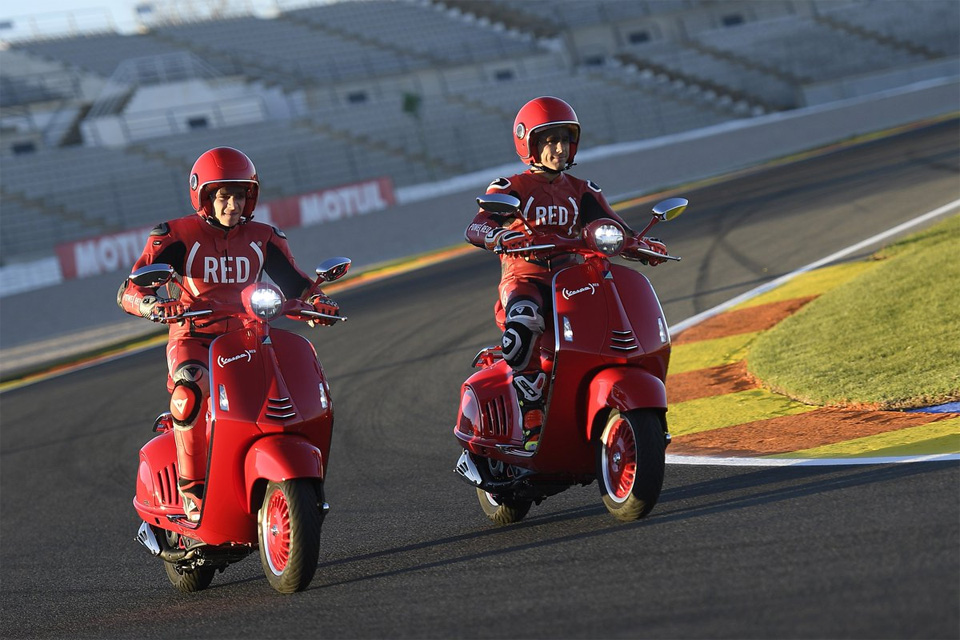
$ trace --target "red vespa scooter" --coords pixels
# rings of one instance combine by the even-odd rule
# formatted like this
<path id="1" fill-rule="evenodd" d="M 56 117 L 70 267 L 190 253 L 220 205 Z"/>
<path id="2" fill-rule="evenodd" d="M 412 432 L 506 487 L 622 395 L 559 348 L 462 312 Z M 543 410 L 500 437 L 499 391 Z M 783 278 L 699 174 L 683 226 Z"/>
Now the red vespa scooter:
<path id="1" fill-rule="evenodd" d="M 611 255 L 639 261 L 646 254 L 677 261 L 678 257 L 655 254 L 639 247 L 617 222 L 607 219 L 588 223 L 580 237 L 572 240 L 551 236 L 549 242 L 511 251 L 549 260 L 552 256 L 578 254 L 583 260 L 556 273 L 551 289 L 553 340 L 544 335 L 540 364 L 551 380 L 539 447 L 533 452 L 525 451 L 511 368 L 503 361 L 500 346 L 483 349 L 472 362 L 479 369 L 462 384 L 459 416 L 453 433 L 464 450 L 454 470 L 476 489 L 483 512 L 498 525 L 518 522 L 533 505 L 574 485 L 587 485 L 597 478 L 604 506 L 619 520 L 632 521 L 647 515 L 658 501 L 664 476 L 665 450 L 670 438 L 666 423 L 667 398 L 664 385 L 670 354 L 668 326 L 654 289 L 645 276 L 625 266 L 611 263 Z M 494 213 L 519 216 L 519 199 L 507 195 L 489 194 L 478 199 L 479 206 Z M 689 203 L 683 198 L 672 198 L 655 205 L 653 220 L 637 237 L 641 237 L 657 222 L 678 217 Z"/>
<path id="2" fill-rule="evenodd" d="M 245 288 L 238 302 L 200 310 L 189 310 L 169 320 L 192 323 L 231 316 L 242 320 L 243 327 L 216 337 L 209 349 L 210 400 L 205 409 L 208 447 L 205 495 L 198 523 L 186 519 L 177 489 L 177 458 L 171 414 L 160 414 L 153 429 L 159 433 L 141 448 L 134 507 L 143 521 L 136 539 L 163 562 L 169 580 L 179 591 L 194 592 L 207 588 L 215 574 L 259 548 L 262 567 L 270 585 L 283 594 L 305 589 L 314 576 L 319 555 L 321 525 L 329 507 L 324 500 L 324 482 L 333 426 L 333 408 L 328 385 L 312 344 L 303 336 L 269 326 L 270 320 L 283 316 L 306 321 L 322 317 L 346 320 L 341 316 L 325 316 L 302 300 L 285 300 L 279 289 L 268 283 L 254 283 Z M 135 271 L 129 278 L 140 286 L 156 288 L 170 281 L 174 270 L 167 265 L 151 265 Z M 342 278 L 351 264 L 348 258 L 333 258 L 318 266 L 316 286 Z"/>

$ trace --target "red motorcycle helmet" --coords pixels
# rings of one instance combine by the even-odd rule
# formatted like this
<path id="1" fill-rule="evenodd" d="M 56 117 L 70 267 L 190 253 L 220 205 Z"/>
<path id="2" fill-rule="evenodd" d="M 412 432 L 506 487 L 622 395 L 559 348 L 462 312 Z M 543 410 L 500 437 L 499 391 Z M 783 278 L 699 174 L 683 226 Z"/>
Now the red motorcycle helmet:
<path id="1" fill-rule="evenodd" d="M 526 164 L 533 164 L 537 162 L 537 133 L 547 128 L 566 125 L 571 131 L 570 151 L 567 163 L 568 167 L 572 165 L 575 157 L 580 135 L 580 126 L 576 113 L 568 103 L 556 97 L 542 96 L 529 101 L 519 110 L 514 123 L 514 141 L 517 153 Z"/>
<path id="2" fill-rule="evenodd" d="M 203 217 L 213 216 L 210 192 L 225 184 L 235 184 L 240 183 L 248 185 L 244 209 L 240 216 L 248 221 L 252 218 L 259 194 L 259 183 L 256 169 L 249 157 L 239 150 L 229 147 L 217 147 L 204 152 L 196 161 L 191 169 L 189 181 L 191 202 L 196 212 Z"/>

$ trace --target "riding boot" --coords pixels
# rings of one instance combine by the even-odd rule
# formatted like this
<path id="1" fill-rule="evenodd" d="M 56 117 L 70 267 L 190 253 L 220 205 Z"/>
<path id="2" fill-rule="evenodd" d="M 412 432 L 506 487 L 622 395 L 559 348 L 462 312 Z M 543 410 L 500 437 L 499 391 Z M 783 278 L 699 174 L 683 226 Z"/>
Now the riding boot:
<path id="1" fill-rule="evenodd" d="M 181 499 L 185 515 L 191 522 L 199 522 L 205 485 L 202 481 L 179 478 L 177 486 Z"/>
<path id="2" fill-rule="evenodd" d="M 201 501 L 203 497 L 206 455 L 206 438 L 205 429 L 198 425 L 182 424 L 174 419 L 174 431 L 178 464 L 178 490 L 180 494 L 185 514 L 189 520 L 195 522 L 199 520 Z"/>
<path id="3" fill-rule="evenodd" d="M 522 372 L 514 372 L 513 377 L 513 384 L 516 391 L 521 418 L 523 447 L 526 451 L 532 452 L 537 450 L 544 419 L 544 403 L 547 377 L 544 371 L 537 370 Z"/>

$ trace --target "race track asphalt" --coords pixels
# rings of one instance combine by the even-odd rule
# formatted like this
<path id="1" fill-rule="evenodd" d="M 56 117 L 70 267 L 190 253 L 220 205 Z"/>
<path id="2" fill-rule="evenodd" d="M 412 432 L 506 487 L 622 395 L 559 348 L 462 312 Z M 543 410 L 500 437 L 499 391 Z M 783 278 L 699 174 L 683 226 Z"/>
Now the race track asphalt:
<path id="1" fill-rule="evenodd" d="M 570 490 L 535 506 L 523 523 L 497 528 L 482 515 L 473 492 L 451 472 L 459 451 L 452 435 L 460 383 L 469 373 L 473 354 L 499 338 L 491 314 L 498 272 L 495 258 L 478 250 L 441 263 L 340 291 L 336 296 L 350 321 L 329 329 L 309 331 L 329 377 L 336 410 L 336 427 L 326 489 L 330 504 L 317 575 L 307 592 L 281 597 L 268 587 L 255 556 L 229 568 L 202 594 L 180 595 L 169 586 L 160 563 L 133 541 L 138 522 L 131 505 L 138 449 L 149 438 L 153 417 L 166 407 L 162 349 L 152 348 L 3 392 L 0 437 L 0 634 L 5 638 L 706 638 L 956 638 L 960 622 L 960 463 L 954 460 L 916 463 L 768 467 L 670 464 L 660 502 L 649 518 L 634 524 L 619 524 L 603 508 L 595 485 Z M 646 270 L 672 323 L 697 315 L 761 284 L 956 199 L 960 176 L 957 121 L 949 122 L 678 193 L 692 201 L 688 212 L 656 232 L 683 261 Z M 624 214 L 637 227 L 651 203 L 641 202 Z"/>

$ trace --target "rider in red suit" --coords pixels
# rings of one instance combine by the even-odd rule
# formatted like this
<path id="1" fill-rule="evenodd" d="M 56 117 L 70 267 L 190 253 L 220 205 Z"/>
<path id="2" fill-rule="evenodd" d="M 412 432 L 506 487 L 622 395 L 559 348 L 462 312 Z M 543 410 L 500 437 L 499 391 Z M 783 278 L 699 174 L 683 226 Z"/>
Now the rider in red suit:
<path id="1" fill-rule="evenodd" d="M 536 243 L 548 243 L 550 234 L 566 238 L 578 238 L 584 225 L 596 219 L 611 218 L 622 224 L 628 234 L 635 234 L 611 208 L 595 183 L 578 179 L 564 172 L 573 165 L 580 136 L 580 127 L 576 114 L 570 105 L 556 97 L 539 97 L 528 102 L 519 111 L 514 124 L 514 141 L 518 155 L 531 168 L 522 173 L 493 181 L 486 191 L 518 197 L 523 220 L 542 235 Z M 495 312 L 498 325 L 503 331 L 502 342 L 503 357 L 513 370 L 513 381 L 522 415 L 524 448 L 529 451 L 536 451 L 543 421 L 548 378 L 541 364 L 540 339 L 545 327 L 544 301 L 554 273 L 578 258 L 574 255 L 551 260 L 549 264 L 518 254 L 501 253 L 502 274 Z M 531 245 L 531 237 L 524 233 L 525 223 L 515 218 L 480 211 L 465 231 L 467 242 L 489 250 L 501 250 Z M 638 247 L 666 254 L 666 245 L 653 238 L 641 238 Z M 644 263 L 659 264 L 657 258 L 639 257 Z"/>
<path id="2" fill-rule="evenodd" d="M 126 313 L 162 322 L 197 304 L 202 309 L 204 301 L 232 302 L 239 300 L 242 289 L 267 274 L 289 299 L 310 294 L 315 310 L 332 315 L 338 315 L 338 305 L 313 286 L 313 281 L 295 265 L 284 232 L 267 224 L 251 221 L 259 193 L 259 182 L 253 162 L 241 151 L 228 147 L 218 147 L 205 152 L 197 159 L 190 173 L 190 198 L 196 213 L 160 224 L 151 231 L 145 248 L 134 269 L 154 263 L 173 265 L 177 276 L 166 288 L 171 298 L 158 298 L 157 291 L 136 286 L 128 278 L 118 291 L 118 303 Z M 234 328 L 240 321 L 232 318 L 208 323 L 171 323 L 167 348 L 168 380 L 178 462 L 178 487 L 187 517 L 193 521 L 199 519 L 199 505 L 203 495 L 207 444 L 205 422 L 200 413 L 209 393 L 208 348 L 214 338 Z"/>

